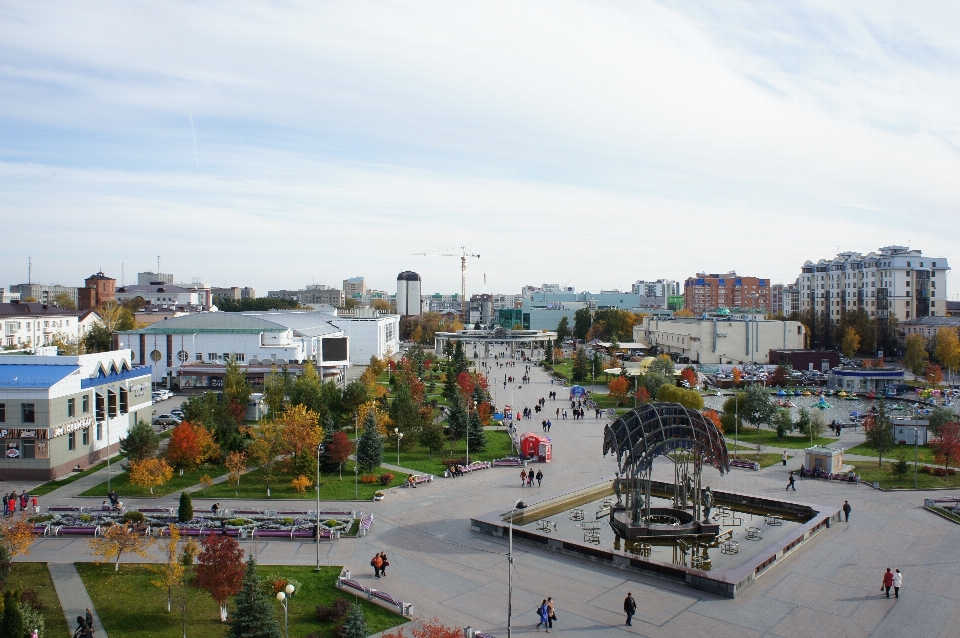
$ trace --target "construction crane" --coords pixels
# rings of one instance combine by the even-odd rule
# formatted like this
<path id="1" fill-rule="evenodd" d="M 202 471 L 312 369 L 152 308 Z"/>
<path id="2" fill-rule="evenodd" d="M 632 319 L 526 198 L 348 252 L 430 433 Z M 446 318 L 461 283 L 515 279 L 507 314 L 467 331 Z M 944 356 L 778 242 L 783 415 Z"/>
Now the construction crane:
<path id="1" fill-rule="evenodd" d="M 451 253 L 414 253 L 414 255 L 421 256 L 434 256 L 457 257 L 461 258 L 461 281 L 462 285 L 461 292 L 462 315 L 465 325 L 468 319 L 467 314 L 466 283 L 465 277 L 467 258 L 480 258 L 480 254 L 467 253 L 465 247 L 461 246 L 461 254 Z"/>

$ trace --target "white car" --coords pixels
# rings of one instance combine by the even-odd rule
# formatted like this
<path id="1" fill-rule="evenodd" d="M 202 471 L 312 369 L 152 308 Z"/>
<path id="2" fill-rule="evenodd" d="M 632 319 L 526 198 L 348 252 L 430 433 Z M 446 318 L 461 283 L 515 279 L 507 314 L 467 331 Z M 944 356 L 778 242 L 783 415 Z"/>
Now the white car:
<path id="1" fill-rule="evenodd" d="M 171 414 L 162 414 L 153 418 L 152 424 L 157 425 L 166 426 L 173 425 L 175 426 L 180 424 L 182 420 Z"/>

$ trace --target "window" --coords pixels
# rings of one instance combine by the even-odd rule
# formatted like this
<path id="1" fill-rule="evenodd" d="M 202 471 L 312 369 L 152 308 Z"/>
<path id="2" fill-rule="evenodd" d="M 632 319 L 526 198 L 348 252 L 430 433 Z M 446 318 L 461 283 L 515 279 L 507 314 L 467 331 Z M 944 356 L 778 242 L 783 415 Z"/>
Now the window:
<path id="1" fill-rule="evenodd" d="M 107 390 L 107 407 L 110 418 L 114 418 L 118 416 L 118 407 L 117 394 L 111 390 Z"/>
<path id="2" fill-rule="evenodd" d="M 75 398 L 69 398 L 67 402 L 67 417 L 75 417 L 75 410 L 76 406 L 75 405 L 76 401 Z"/>
<path id="3" fill-rule="evenodd" d="M 82 398 L 82 411 L 84 414 L 89 413 L 90 408 L 89 401 L 89 395 L 84 395 Z"/>
<path id="4" fill-rule="evenodd" d="M 33 440 L 27 439 L 22 441 L 22 458 L 27 459 L 31 459 L 35 458 L 35 441 Z"/>
<path id="5" fill-rule="evenodd" d="M 97 441 L 102 440 L 102 423 L 97 421 L 96 426 L 96 437 Z"/>
<path id="6" fill-rule="evenodd" d="M 198 352 L 195 356 L 196 361 L 201 362 L 203 361 L 203 354 Z"/>
<path id="7" fill-rule="evenodd" d="M 21 423 L 35 423 L 35 404 L 31 403 L 21 403 Z"/>
<path id="8" fill-rule="evenodd" d="M 68 435 L 68 451 L 72 451 L 76 449 L 76 432 L 69 432 Z"/>
<path id="9" fill-rule="evenodd" d="M 5 421 L 5 403 L 0 403 L 0 423 L 4 423 Z"/>
<path id="10" fill-rule="evenodd" d="M 119 414 L 126 414 L 128 411 L 128 392 L 126 388 L 121 387 L 119 390 Z"/>
<path id="11" fill-rule="evenodd" d="M 215 361 L 219 358 L 218 357 L 217 353 L 208 353 L 207 357 L 209 361 Z"/>

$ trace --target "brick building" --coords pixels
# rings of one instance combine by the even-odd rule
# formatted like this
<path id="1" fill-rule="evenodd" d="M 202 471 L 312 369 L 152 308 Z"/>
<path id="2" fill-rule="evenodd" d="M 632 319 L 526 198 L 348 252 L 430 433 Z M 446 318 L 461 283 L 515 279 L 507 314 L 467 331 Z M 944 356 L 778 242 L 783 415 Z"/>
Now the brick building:
<path id="1" fill-rule="evenodd" d="M 716 274 L 698 273 L 696 277 L 687 278 L 684 285 L 684 296 L 685 308 L 696 314 L 711 311 L 719 308 L 742 309 L 754 309 L 769 313 L 773 307 L 770 280 L 753 277 L 742 277 L 732 271 L 725 274 Z"/>

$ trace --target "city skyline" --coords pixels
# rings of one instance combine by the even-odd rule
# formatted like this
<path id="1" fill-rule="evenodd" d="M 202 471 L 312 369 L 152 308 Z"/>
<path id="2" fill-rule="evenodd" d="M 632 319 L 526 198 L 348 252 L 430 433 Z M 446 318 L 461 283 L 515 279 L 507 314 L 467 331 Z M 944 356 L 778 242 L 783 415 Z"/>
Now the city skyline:
<path id="1" fill-rule="evenodd" d="M 33 281 L 76 286 L 97 270 L 128 284 L 161 259 L 161 270 L 214 286 L 252 286 L 260 293 L 363 276 L 371 287 L 394 292 L 397 272 L 419 272 L 425 293 L 460 291 L 460 263 L 455 257 L 418 257 L 413 252 L 480 253 L 467 264 L 467 293 L 517 293 L 524 284 L 559 283 L 581 290 L 628 289 L 635 279 L 685 279 L 699 272 L 729 272 L 792 284 L 804 262 L 900 244 L 951 260 L 950 228 L 960 201 L 958 101 L 956 9 L 933 4 L 754 5 L 746 2 L 516 5 L 503 3 L 394 5 L 317 3 L 208 5 L 187 3 L 103 3 L 94 13 L 72 3 L 37 6 L 1 2 L 5 27 L 0 39 L 0 215 L 7 233 L 0 259 L 0 284 L 26 283 L 28 255 L 33 257 Z"/>

